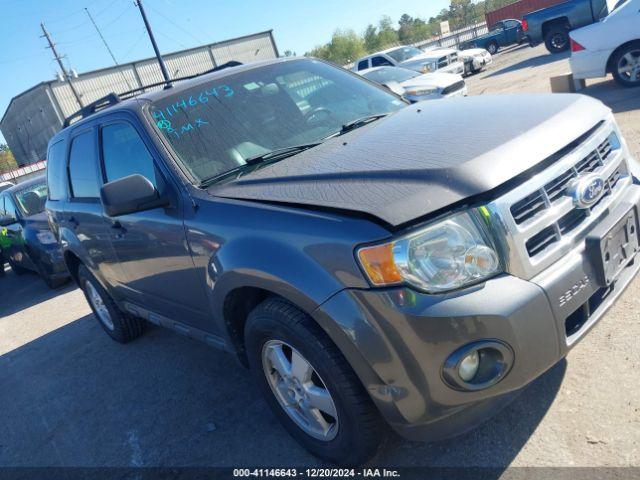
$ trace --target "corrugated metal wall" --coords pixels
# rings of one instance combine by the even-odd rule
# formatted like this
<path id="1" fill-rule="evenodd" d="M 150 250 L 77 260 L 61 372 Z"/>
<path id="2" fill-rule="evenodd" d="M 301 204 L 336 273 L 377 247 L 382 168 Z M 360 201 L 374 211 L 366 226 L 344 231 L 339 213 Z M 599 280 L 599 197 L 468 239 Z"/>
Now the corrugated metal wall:
<path id="1" fill-rule="evenodd" d="M 47 144 L 51 136 L 55 134 L 61 127 L 63 120 L 61 113 L 55 108 L 53 95 L 48 84 L 42 84 L 31 89 L 28 93 L 13 100 L 11 104 L 11 110 L 4 118 L 0 126 L 6 141 L 13 153 L 19 166 L 39 161 L 45 158 Z"/>
<path id="2" fill-rule="evenodd" d="M 60 129 L 64 119 L 79 110 L 79 105 L 67 82 L 51 81 L 30 90 L 13 99 L 0 125 L 2 132 L 20 165 L 44 159 L 49 138 Z M 171 77 L 175 78 L 197 74 L 211 69 L 232 60 L 246 63 L 254 61 L 277 58 L 278 54 L 272 32 L 268 31 L 252 35 L 164 55 L 165 62 Z M 163 80 L 159 66 L 155 57 L 131 63 L 82 74 L 72 81 L 85 105 L 113 92 L 120 93 Z"/>
<path id="3" fill-rule="evenodd" d="M 521 20 L 525 14 L 557 4 L 567 0 L 521 0 L 511 4 L 507 5 L 501 8 L 486 14 L 487 25 L 492 26 L 498 21 L 506 19 L 516 19 Z"/>

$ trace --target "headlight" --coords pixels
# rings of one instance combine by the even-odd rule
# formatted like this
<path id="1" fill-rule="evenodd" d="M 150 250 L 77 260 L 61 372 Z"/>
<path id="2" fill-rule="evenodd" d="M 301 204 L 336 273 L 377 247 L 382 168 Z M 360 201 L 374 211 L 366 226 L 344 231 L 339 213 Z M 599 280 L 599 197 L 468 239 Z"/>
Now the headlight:
<path id="1" fill-rule="evenodd" d="M 429 64 L 424 64 L 422 69 L 422 73 L 426 73 L 433 72 L 437 70 L 437 67 L 435 63 L 427 63 Z"/>
<path id="2" fill-rule="evenodd" d="M 405 94 L 416 96 L 432 95 L 438 92 L 438 88 L 436 87 L 422 87 L 420 88 L 416 88 L 405 90 Z"/>
<path id="3" fill-rule="evenodd" d="M 392 241 L 381 245 L 362 247 L 357 252 L 358 259 L 370 282 L 376 286 L 385 286 L 406 283 L 426 292 L 435 293 L 456 289 L 491 277 L 502 271 L 500 260 L 480 220 L 472 211 L 454 215 Z"/>
<path id="4" fill-rule="evenodd" d="M 57 241 L 55 237 L 52 232 L 46 230 L 42 230 L 36 233 L 37 238 L 40 243 L 45 245 L 52 244 L 56 243 Z"/>

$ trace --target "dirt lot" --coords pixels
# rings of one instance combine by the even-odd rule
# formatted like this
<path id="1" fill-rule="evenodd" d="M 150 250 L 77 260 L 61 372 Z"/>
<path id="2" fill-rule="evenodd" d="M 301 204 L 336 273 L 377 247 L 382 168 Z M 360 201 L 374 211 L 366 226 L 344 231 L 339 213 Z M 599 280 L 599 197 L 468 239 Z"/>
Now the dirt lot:
<path id="1" fill-rule="evenodd" d="M 52 292 L 32 274 L 19 277 L 10 272 L 0 282 L 0 466 L 180 466 L 317 465 L 317 461 L 298 446 L 277 423 L 243 369 L 228 355 L 155 327 L 139 340 L 125 346 L 114 343 L 102 332 L 79 291 L 71 286 Z M 506 411 L 464 437 L 433 444 L 410 443 L 395 439 L 374 463 L 381 465 L 406 466 L 593 466 L 640 466 L 640 320 L 640 281 L 635 282 L 589 336 L 570 353 L 569 357 L 531 385 Z M 520 47 L 498 54 L 489 70 L 468 80 L 471 94 L 550 91 L 548 77 L 568 70 L 566 57 L 551 57 L 541 48 Z M 600 98 L 612 107 L 636 156 L 640 157 L 640 91 L 621 90 L 610 80 L 590 83 L 584 93 Z"/>

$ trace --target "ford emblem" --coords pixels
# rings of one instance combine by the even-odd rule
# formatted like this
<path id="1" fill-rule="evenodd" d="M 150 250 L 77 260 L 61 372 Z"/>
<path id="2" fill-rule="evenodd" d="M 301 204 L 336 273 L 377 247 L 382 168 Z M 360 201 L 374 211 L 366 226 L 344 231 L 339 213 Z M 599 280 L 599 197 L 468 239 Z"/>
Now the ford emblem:
<path id="1" fill-rule="evenodd" d="M 605 188 L 605 180 L 598 174 L 593 173 L 591 174 L 581 175 L 573 182 L 568 191 L 569 195 L 572 197 L 574 204 L 577 208 L 584 209 L 588 208 L 595 204 L 600 198 L 604 192 Z"/>

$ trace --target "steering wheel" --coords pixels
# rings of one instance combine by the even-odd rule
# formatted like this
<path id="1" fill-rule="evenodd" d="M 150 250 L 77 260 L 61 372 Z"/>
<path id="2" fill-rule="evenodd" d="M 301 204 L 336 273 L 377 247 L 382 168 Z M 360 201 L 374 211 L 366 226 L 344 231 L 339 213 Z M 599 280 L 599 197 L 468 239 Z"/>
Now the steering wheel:
<path id="1" fill-rule="evenodd" d="M 332 111 L 325 107 L 316 107 L 305 113 L 303 118 L 305 123 L 313 125 L 314 124 L 319 124 L 324 122 L 330 118 L 336 117 Z"/>

